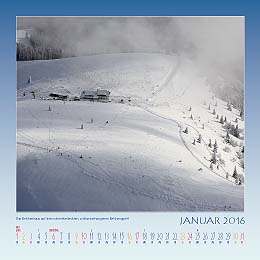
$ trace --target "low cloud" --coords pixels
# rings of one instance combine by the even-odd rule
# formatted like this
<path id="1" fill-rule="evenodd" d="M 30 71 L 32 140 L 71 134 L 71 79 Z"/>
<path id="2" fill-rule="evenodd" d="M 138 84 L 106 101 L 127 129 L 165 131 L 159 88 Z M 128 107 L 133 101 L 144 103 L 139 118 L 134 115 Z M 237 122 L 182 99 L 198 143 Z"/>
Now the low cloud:
<path id="1" fill-rule="evenodd" d="M 92 53 L 107 52 L 164 52 L 169 53 L 171 52 L 184 53 L 195 60 L 197 65 L 213 80 L 218 77 L 226 78 L 230 80 L 243 82 L 244 78 L 244 17 L 17 17 L 17 29 L 23 29 L 28 28 L 42 31 L 43 34 L 49 44 L 63 49 L 65 53 L 72 53 L 78 56 Z"/>

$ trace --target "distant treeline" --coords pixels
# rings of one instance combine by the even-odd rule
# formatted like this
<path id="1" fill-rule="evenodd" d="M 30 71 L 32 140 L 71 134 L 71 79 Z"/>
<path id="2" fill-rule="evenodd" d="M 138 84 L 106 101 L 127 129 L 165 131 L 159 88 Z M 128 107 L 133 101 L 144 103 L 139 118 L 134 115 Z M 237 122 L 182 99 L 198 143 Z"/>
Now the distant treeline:
<path id="1" fill-rule="evenodd" d="M 25 46 L 25 45 L 21 43 L 17 43 L 16 60 L 19 61 L 38 60 L 42 60 L 57 59 L 62 58 L 62 50 L 60 49 L 48 47 L 37 47 Z"/>

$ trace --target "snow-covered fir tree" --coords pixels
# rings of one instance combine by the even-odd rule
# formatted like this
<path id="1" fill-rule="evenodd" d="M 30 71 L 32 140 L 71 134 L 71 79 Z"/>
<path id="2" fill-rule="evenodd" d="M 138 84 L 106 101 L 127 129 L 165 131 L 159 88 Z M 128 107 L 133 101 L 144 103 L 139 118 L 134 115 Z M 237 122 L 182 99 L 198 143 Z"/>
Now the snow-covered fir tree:
<path id="1" fill-rule="evenodd" d="M 214 164 L 216 164 L 217 160 L 217 152 L 215 151 L 213 151 L 211 159 L 211 162 Z"/>
<path id="2" fill-rule="evenodd" d="M 213 163 L 211 161 L 210 165 L 210 169 L 213 170 Z"/>
<path id="3" fill-rule="evenodd" d="M 215 138 L 214 149 L 217 149 L 218 148 L 217 141 Z"/>
<path id="4" fill-rule="evenodd" d="M 243 121 L 244 118 L 244 111 L 243 106 L 240 111 L 240 116 Z"/>
<path id="5" fill-rule="evenodd" d="M 230 143 L 230 136 L 228 130 L 225 137 L 225 142 L 228 143 Z"/>
<path id="6" fill-rule="evenodd" d="M 228 103 L 227 105 L 227 109 L 230 111 L 232 111 L 232 108 L 231 103 Z"/>
<path id="7" fill-rule="evenodd" d="M 240 135 L 239 132 L 238 124 L 237 124 L 234 130 L 234 134 L 233 135 L 238 138 L 239 138 Z"/>
<path id="8" fill-rule="evenodd" d="M 30 75 L 28 79 L 28 83 L 29 85 L 32 81 L 32 79 Z"/>
<path id="9" fill-rule="evenodd" d="M 235 166 L 232 177 L 236 179 L 238 178 L 238 174 L 237 171 L 236 166 Z"/>
<path id="10" fill-rule="evenodd" d="M 201 143 L 202 137 L 200 133 L 199 136 L 197 140 L 198 143 Z"/>
<path id="11" fill-rule="evenodd" d="M 218 149 L 215 145 L 213 148 L 213 152 L 217 153 L 217 149 Z"/>

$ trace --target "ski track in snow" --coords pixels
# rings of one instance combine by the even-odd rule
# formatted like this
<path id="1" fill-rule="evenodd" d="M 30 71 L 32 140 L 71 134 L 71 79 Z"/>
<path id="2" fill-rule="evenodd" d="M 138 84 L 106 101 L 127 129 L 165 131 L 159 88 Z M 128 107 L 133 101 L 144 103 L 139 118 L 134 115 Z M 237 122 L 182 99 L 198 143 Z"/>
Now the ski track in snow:
<path id="1" fill-rule="evenodd" d="M 30 141 L 34 143 L 33 145 L 18 142 L 19 145 L 24 145 L 28 147 L 33 147 L 45 151 L 49 149 L 56 152 L 62 152 L 63 154 L 62 160 L 65 158 L 75 164 L 78 168 L 82 170 L 83 173 L 89 177 L 94 178 L 97 180 L 121 187 L 126 189 L 133 193 L 152 198 L 153 199 L 157 199 L 165 201 L 169 203 L 174 203 L 174 205 L 183 206 L 187 208 L 194 208 L 194 204 L 189 204 L 177 199 L 176 198 L 161 194 L 155 194 L 147 192 L 144 192 L 135 188 L 120 182 L 113 180 L 110 174 L 106 171 L 98 164 L 94 164 L 88 160 L 84 159 L 77 159 L 78 154 L 76 154 L 69 150 L 61 149 L 57 150 L 58 145 L 60 147 L 62 146 L 54 142 L 54 140 L 50 139 L 49 140 L 52 146 L 47 145 L 43 147 L 35 144 L 39 143 L 31 136 L 22 132 L 19 128 L 18 135 L 19 134 L 26 138 Z M 223 208 L 218 206 L 212 205 L 206 205 L 204 204 L 198 205 L 198 202 L 196 202 L 196 210 L 223 210 Z M 157 114 L 153 112 L 148 109 L 140 107 L 149 113 L 155 116 L 174 123 L 178 126 L 180 130 L 179 133 L 181 139 L 181 126 L 174 120 Z M 53 123 L 50 120 L 50 125 L 48 126 L 35 116 L 32 111 L 27 110 L 30 114 L 35 120 L 37 125 L 41 125 L 46 128 L 53 132 L 50 126 Z M 93 164 L 91 165 L 94 166 L 95 170 L 94 172 L 98 172 L 102 171 L 108 178 L 103 178 L 89 173 L 94 171 L 85 169 L 89 168 L 89 164 Z M 82 166 L 82 160 L 85 163 Z M 37 196 L 33 195 L 34 199 Z"/>
<path id="2" fill-rule="evenodd" d="M 234 182 L 229 179 L 227 179 L 218 173 L 212 170 L 197 156 L 194 153 L 189 147 L 182 135 L 182 130 L 183 130 L 180 122 L 176 120 L 160 114 L 150 110 L 147 106 L 142 106 L 142 104 L 138 104 L 137 106 L 154 115 L 158 117 L 172 122 L 176 124 L 179 128 L 179 132 L 180 140 L 181 138 L 183 144 L 186 148 L 191 154 L 199 163 L 206 168 L 212 173 L 213 173 L 221 178 L 234 184 Z M 179 61 L 180 57 L 176 54 L 177 61 L 175 65 L 173 65 L 169 72 L 166 76 L 157 92 L 156 92 L 149 98 L 155 98 L 162 90 L 166 88 L 171 81 L 173 81 L 175 75 L 178 69 L 179 65 Z M 185 88 L 181 95 L 177 96 L 173 99 L 178 99 L 184 95 L 188 89 L 189 88 Z M 184 124 L 190 127 L 198 133 L 196 134 L 200 134 L 200 133 L 195 127 L 191 125 L 186 123 L 181 123 Z M 201 139 L 203 143 L 207 149 L 208 151 L 210 155 L 211 153 L 204 139 L 201 136 Z M 222 166 L 220 164 L 220 167 L 225 174 L 226 172 Z"/>
<path id="3" fill-rule="evenodd" d="M 209 206 L 204 202 L 200 204 L 197 200 L 195 206 L 191 197 L 191 202 L 184 201 L 180 198 L 175 197 L 164 194 L 157 194 L 141 190 L 116 180 L 112 177 L 110 172 L 104 169 L 100 164 L 94 163 L 84 158 L 78 158 L 78 154 L 68 149 L 52 140 L 52 133 L 54 136 L 53 119 L 53 112 L 48 125 L 35 116 L 30 109 L 26 109 L 38 126 L 48 129 L 49 133 L 49 143 L 41 140 L 39 145 L 39 140 L 34 140 L 36 139 L 20 129 L 17 130 L 17 134 L 28 141 L 28 143 L 18 141 L 17 144 L 20 145 L 43 151 L 50 149 L 53 154 L 54 151 L 56 155 L 62 151 L 63 155 L 59 157 L 64 160 L 68 160 L 81 170 L 80 172 L 88 177 L 107 184 L 116 186 L 123 190 L 127 190 L 131 193 L 157 200 L 163 201 L 174 205 L 182 206 L 187 209 L 188 208 L 195 210 L 223 210 L 223 206 L 214 205 L 213 201 Z M 179 137 L 184 146 L 196 160 L 211 172 L 219 176 L 216 172 L 210 170 L 208 166 L 198 158 L 188 146 L 182 136 L 182 130 L 181 123 L 176 120 L 160 114 L 149 109 L 149 107 L 141 102 L 138 103 L 138 98 L 137 103 L 130 105 L 136 107 L 137 107 L 158 118 L 174 123 L 179 129 Z M 173 65 L 160 85 L 150 98 L 152 99 L 168 86 L 169 82 L 173 80 L 175 74 L 178 69 L 179 62 L 177 58 L 177 62 Z M 32 195 L 35 200 L 37 200 L 37 196 L 33 192 L 33 188 L 28 189 L 28 192 Z M 112 122 L 122 115 L 123 114 L 116 114 L 111 121 Z M 99 176 L 90 172 L 102 172 L 102 176 Z M 198 133 L 200 132 L 193 126 L 186 124 L 194 129 Z M 152 180 L 156 182 L 156 180 L 149 176 Z M 207 146 L 204 140 L 202 139 L 203 143 Z M 57 151 L 57 146 L 61 147 Z M 232 208 L 232 210 L 237 210 L 236 208 Z M 64 109 L 67 109 L 66 105 Z M 179 189 L 185 189 L 184 187 Z M 184 94 L 186 90 L 182 93 Z"/>
<path id="4" fill-rule="evenodd" d="M 183 137 L 182 134 L 183 129 L 180 122 L 171 118 L 164 116 L 161 115 L 148 109 L 148 108 L 141 106 L 139 107 L 141 108 L 149 113 L 150 113 L 156 116 L 165 120 L 171 121 L 179 127 L 179 135 L 181 140 L 183 144 L 186 148 L 191 154 L 200 164 L 206 168 L 212 173 L 213 173 L 221 178 L 226 180 L 235 185 L 233 181 L 230 180 L 223 177 L 223 176 L 216 172 L 210 169 L 199 157 L 195 155 L 195 153 L 191 150 L 186 142 Z M 207 149 L 209 153 L 210 155 L 211 153 L 211 151 L 209 150 L 205 141 L 202 137 L 201 139 L 204 145 Z M 195 130 L 199 135 L 200 133 L 196 128 L 189 124 L 185 123 L 185 125 L 190 127 Z M 221 169 L 225 172 L 224 168 L 220 165 Z"/>

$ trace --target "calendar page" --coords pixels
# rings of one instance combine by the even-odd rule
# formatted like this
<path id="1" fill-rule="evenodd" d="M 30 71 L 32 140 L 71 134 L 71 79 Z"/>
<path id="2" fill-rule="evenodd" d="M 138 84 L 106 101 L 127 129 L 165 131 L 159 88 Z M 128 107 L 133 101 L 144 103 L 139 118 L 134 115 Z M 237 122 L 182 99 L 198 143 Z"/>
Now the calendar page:
<path id="1" fill-rule="evenodd" d="M 12 71 L 13 89 L 7 91 L 13 102 L 5 105 L 6 111 L 12 106 L 12 111 L 3 116 L 17 121 L 5 129 L 7 135 L 5 156 L 12 153 L 14 157 L 6 162 L 12 169 L 3 173 L 10 179 L 10 186 L 4 184 L 2 200 L 8 209 L 7 224 L 2 226 L 8 236 L 3 254 L 9 259 L 59 258 L 98 259 L 132 258 L 169 259 L 177 258 L 214 259 L 234 257 L 238 259 L 258 259 L 256 243 L 260 228 L 256 221 L 259 204 L 255 199 L 259 197 L 258 178 L 250 152 L 258 141 L 251 129 L 257 129 L 257 116 L 254 108 L 257 98 L 250 76 L 254 56 L 251 49 L 253 24 L 247 11 L 213 12 L 176 12 L 172 3 L 172 11 L 158 12 L 126 13 L 122 11 L 108 13 L 83 11 L 75 12 L 71 9 L 65 12 L 40 12 L 40 6 L 29 12 L 18 12 L 12 17 L 13 27 L 6 32 L 6 37 L 12 38 L 10 71 Z"/>

